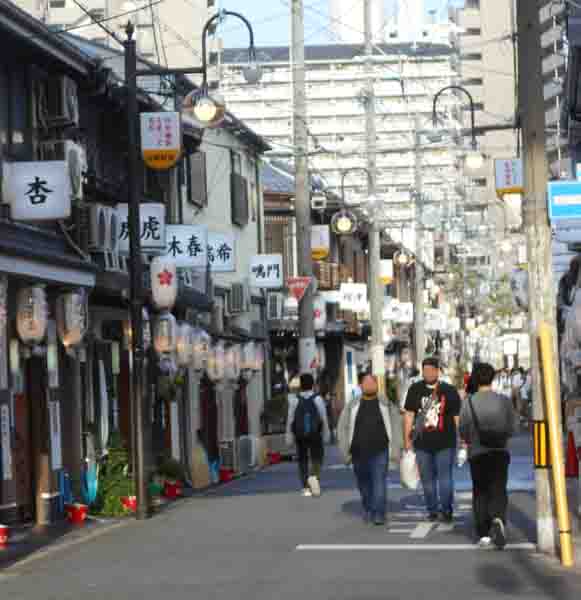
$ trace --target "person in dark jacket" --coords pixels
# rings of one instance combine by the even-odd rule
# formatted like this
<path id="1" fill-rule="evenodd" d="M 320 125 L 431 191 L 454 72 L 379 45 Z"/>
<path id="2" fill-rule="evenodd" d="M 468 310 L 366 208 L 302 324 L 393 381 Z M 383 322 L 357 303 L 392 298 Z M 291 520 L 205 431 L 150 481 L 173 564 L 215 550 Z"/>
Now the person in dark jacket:
<path id="1" fill-rule="evenodd" d="M 482 363 L 475 366 L 471 378 L 478 391 L 464 402 L 460 417 L 460 434 L 464 443 L 468 445 L 470 466 L 473 483 L 473 510 L 475 526 L 480 546 L 484 548 L 493 544 L 500 549 L 504 548 L 506 541 L 505 526 L 508 501 L 507 492 L 508 473 L 510 458 L 507 443 L 515 428 L 515 417 L 511 399 L 491 391 L 495 373 L 494 369 L 490 364 Z"/>

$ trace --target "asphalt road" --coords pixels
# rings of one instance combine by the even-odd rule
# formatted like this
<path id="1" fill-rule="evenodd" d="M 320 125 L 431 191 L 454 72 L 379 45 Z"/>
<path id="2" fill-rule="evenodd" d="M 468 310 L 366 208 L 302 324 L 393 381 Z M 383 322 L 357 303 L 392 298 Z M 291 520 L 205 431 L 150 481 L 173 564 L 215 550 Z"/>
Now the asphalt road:
<path id="1" fill-rule="evenodd" d="M 320 499 L 300 497 L 295 464 L 284 464 L 215 490 L 206 497 L 187 500 L 172 510 L 144 523 L 133 522 L 91 541 L 0 572 L 0 597 L 4 600 L 95 600 L 99 599 L 180 600 L 241 599 L 245 600 L 302 599 L 356 600 L 422 598 L 447 600 L 458 597 L 477 598 L 578 599 L 581 592 L 581 573 L 564 571 L 533 552 L 534 532 L 533 476 L 527 439 L 516 440 L 510 481 L 511 497 L 509 536 L 510 549 L 503 552 L 475 549 L 472 539 L 468 469 L 458 470 L 457 520 L 453 527 L 426 524 L 419 495 L 400 489 L 395 472 L 390 475 L 390 528 L 363 524 L 350 470 L 343 467 L 332 449 L 323 477 L 324 493 Z"/>

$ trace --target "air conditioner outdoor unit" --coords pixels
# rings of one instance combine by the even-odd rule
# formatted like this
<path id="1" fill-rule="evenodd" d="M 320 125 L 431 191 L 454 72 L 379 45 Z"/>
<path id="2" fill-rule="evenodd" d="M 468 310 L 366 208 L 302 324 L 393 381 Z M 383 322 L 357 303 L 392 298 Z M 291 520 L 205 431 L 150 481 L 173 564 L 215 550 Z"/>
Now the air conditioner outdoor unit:
<path id="1" fill-rule="evenodd" d="M 272 292 L 268 294 L 267 301 L 267 320 L 281 320 L 283 317 L 284 295 L 279 292 Z"/>
<path id="2" fill-rule="evenodd" d="M 48 161 L 66 161 L 70 178 L 71 188 L 74 198 L 81 200 L 83 199 L 83 177 L 87 170 L 87 163 L 86 152 L 82 145 L 70 140 L 50 140 L 40 142 L 39 148 L 41 160 Z"/>
<path id="3" fill-rule="evenodd" d="M 311 199 L 311 206 L 313 210 L 325 210 L 327 207 L 327 199 L 326 197 L 321 195 L 316 195 L 318 196 L 313 196 Z"/>
<path id="4" fill-rule="evenodd" d="M 239 314 L 247 311 L 247 300 L 248 292 L 246 284 L 242 283 L 236 283 L 232 284 L 230 293 L 228 297 L 228 312 L 231 314 Z"/>
<path id="5" fill-rule="evenodd" d="M 79 107 L 77 85 L 75 81 L 69 77 L 64 75 L 52 77 L 48 82 L 48 86 L 46 113 L 46 118 L 50 125 L 55 126 L 71 126 L 78 127 L 79 121 Z"/>
<path id="6" fill-rule="evenodd" d="M 95 255 L 105 270 L 112 271 L 116 271 L 120 268 L 118 251 L 119 225 L 117 210 L 115 208 L 99 204 L 95 204 L 88 207 L 88 248 L 91 253 Z"/>

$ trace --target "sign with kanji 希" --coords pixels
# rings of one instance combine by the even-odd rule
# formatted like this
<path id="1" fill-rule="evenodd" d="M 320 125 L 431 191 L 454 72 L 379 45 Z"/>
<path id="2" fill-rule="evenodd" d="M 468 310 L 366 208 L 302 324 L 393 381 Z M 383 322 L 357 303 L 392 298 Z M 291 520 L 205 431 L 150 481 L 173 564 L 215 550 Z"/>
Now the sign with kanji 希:
<path id="1" fill-rule="evenodd" d="M 495 159 L 495 166 L 496 192 L 501 197 L 506 194 L 524 193 L 523 163 L 521 159 Z"/>
<path id="2" fill-rule="evenodd" d="M 207 249 L 208 255 L 208 262 L 211 272 L 232 272 L 236 271 L 236 260 L 235 237 L 233 233 L 220 233 L 208 232 L 208 245 Z"/>
<path id="3" fill-rule="evenodd" d="M 263 288 L 282 288 L 284 283 L 283 274 L 283 258 L 281 254 L 261 254 L 252 257 L 250 263 L 250 279 L 249 283 L 250 287 Z"/>
<path id="4" fill-rule="evenodd" d="M 166 253 L 166 231 L 165 218 L 166 210 L 164 204 L 152 203 L 140 203 L 140 232 L 141 248 L 144 253 L 162 255 Z M 121 255 L 129 255 L 128 203 L 117 204 L 118 219 L 119 221 L 119 243 L 118 250 Z"/>
<path id="5" fill-rule="evenodd" d="M 207 227 L 202 225 L 166 225 L 166 252 L 175 262 L 178 267 L 206 267 L 208 262 L 208 254 L 207 250 L 208 242 L 208 234 Z"/>
<path id="6" fill-rule="evenodd" d="M 11 205 L 11 215 L 14 220 L 39 221 L 63 219 L 69 218 L 71 213 L 71 198 L 72 194 L 69 171 L 65 161 L 41 161 L 39 162 L 22 162 L 4 163 L 3 169 L 4 181 L 3 186 L 4 200 Z"/>
<path id="7" fill-rule="evenodd" d="M 141 113 L 140 117 L 141 125 L 141 143 L 143 159 L 147 166 L 156 170 L 166 170 L 175 165 L 181 156 L 181 137 L 180 116 L 179 112 L 167 112 L 161 111 L 152 113 Z"/>

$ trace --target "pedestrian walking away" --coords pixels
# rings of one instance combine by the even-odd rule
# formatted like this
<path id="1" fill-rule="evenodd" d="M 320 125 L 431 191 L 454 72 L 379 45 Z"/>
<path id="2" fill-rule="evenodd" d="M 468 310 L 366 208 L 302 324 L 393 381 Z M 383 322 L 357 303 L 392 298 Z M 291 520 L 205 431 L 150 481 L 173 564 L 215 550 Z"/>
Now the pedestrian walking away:
<path id="1" fill-rule="evenodd" d="M 440 380 L 440 366 L 438 358 L 428 357 L 422 362 L 422 380 L 413 384 L 408 391 L 405 405 L 404 426 L 404 448 L 409 451 L 414 446 L 429 519 L 436 522 L 441 512 L 441 517 L 444 522 L 453 522 L 454 491 L 453 470 L 456 456 L 457 442 L 457 432 L 461 403 L 459 394 L 453 386 Z"/>
<path id="2" fill-rule="evenodd" d="M 507 488 L 510 455 L 506 444 L 515 430 L 515 416 L 511 399 L 492 391 L 494 369 L 490 364 L 483 363 L 475 366 L 472 377 L 478 389 L 477 393 L 469 397 L 462 408 L 460 419 L 460 433 L 463 443 L 468 446 L 470 467 L 473 484 L 473 508 L 474 522 L 479 545 L 484 548 L 493 544 L 500 550 L 506 545 L 505 525 L 508 501 Z"/>
<path id="3" fill-rule="evenodd" d="M 362 397 L 354 397 L 343 410 L 338 425 L 339 444 L 347 464 L 352 463 L 355 476 L 361 497 L 364 520 L 380 526 L 386 524 L 387 494 L 386 485 L 389 462 L 389 446 L 392 433 L 388 401 L 385 397 L 379 394 L 377 380 L 372 374 L 365 374 L 361 381 Z"/>
<path id="4" fill-rule="evenodd" d="M 297 397 L 289 397 L 289 401 L 286 432 L 286 445 L 291 446 L 294 440 L 296 448 L 303 497 L 320 496 L 321 490 L 320 481 L 322 464 L 324 457 L 324 444 L 329 442 L 330 434 L 326 408 L 324 401 L 314 390 L 314 378 L 309 372 L 300 375 L 300 392 Z"/>

